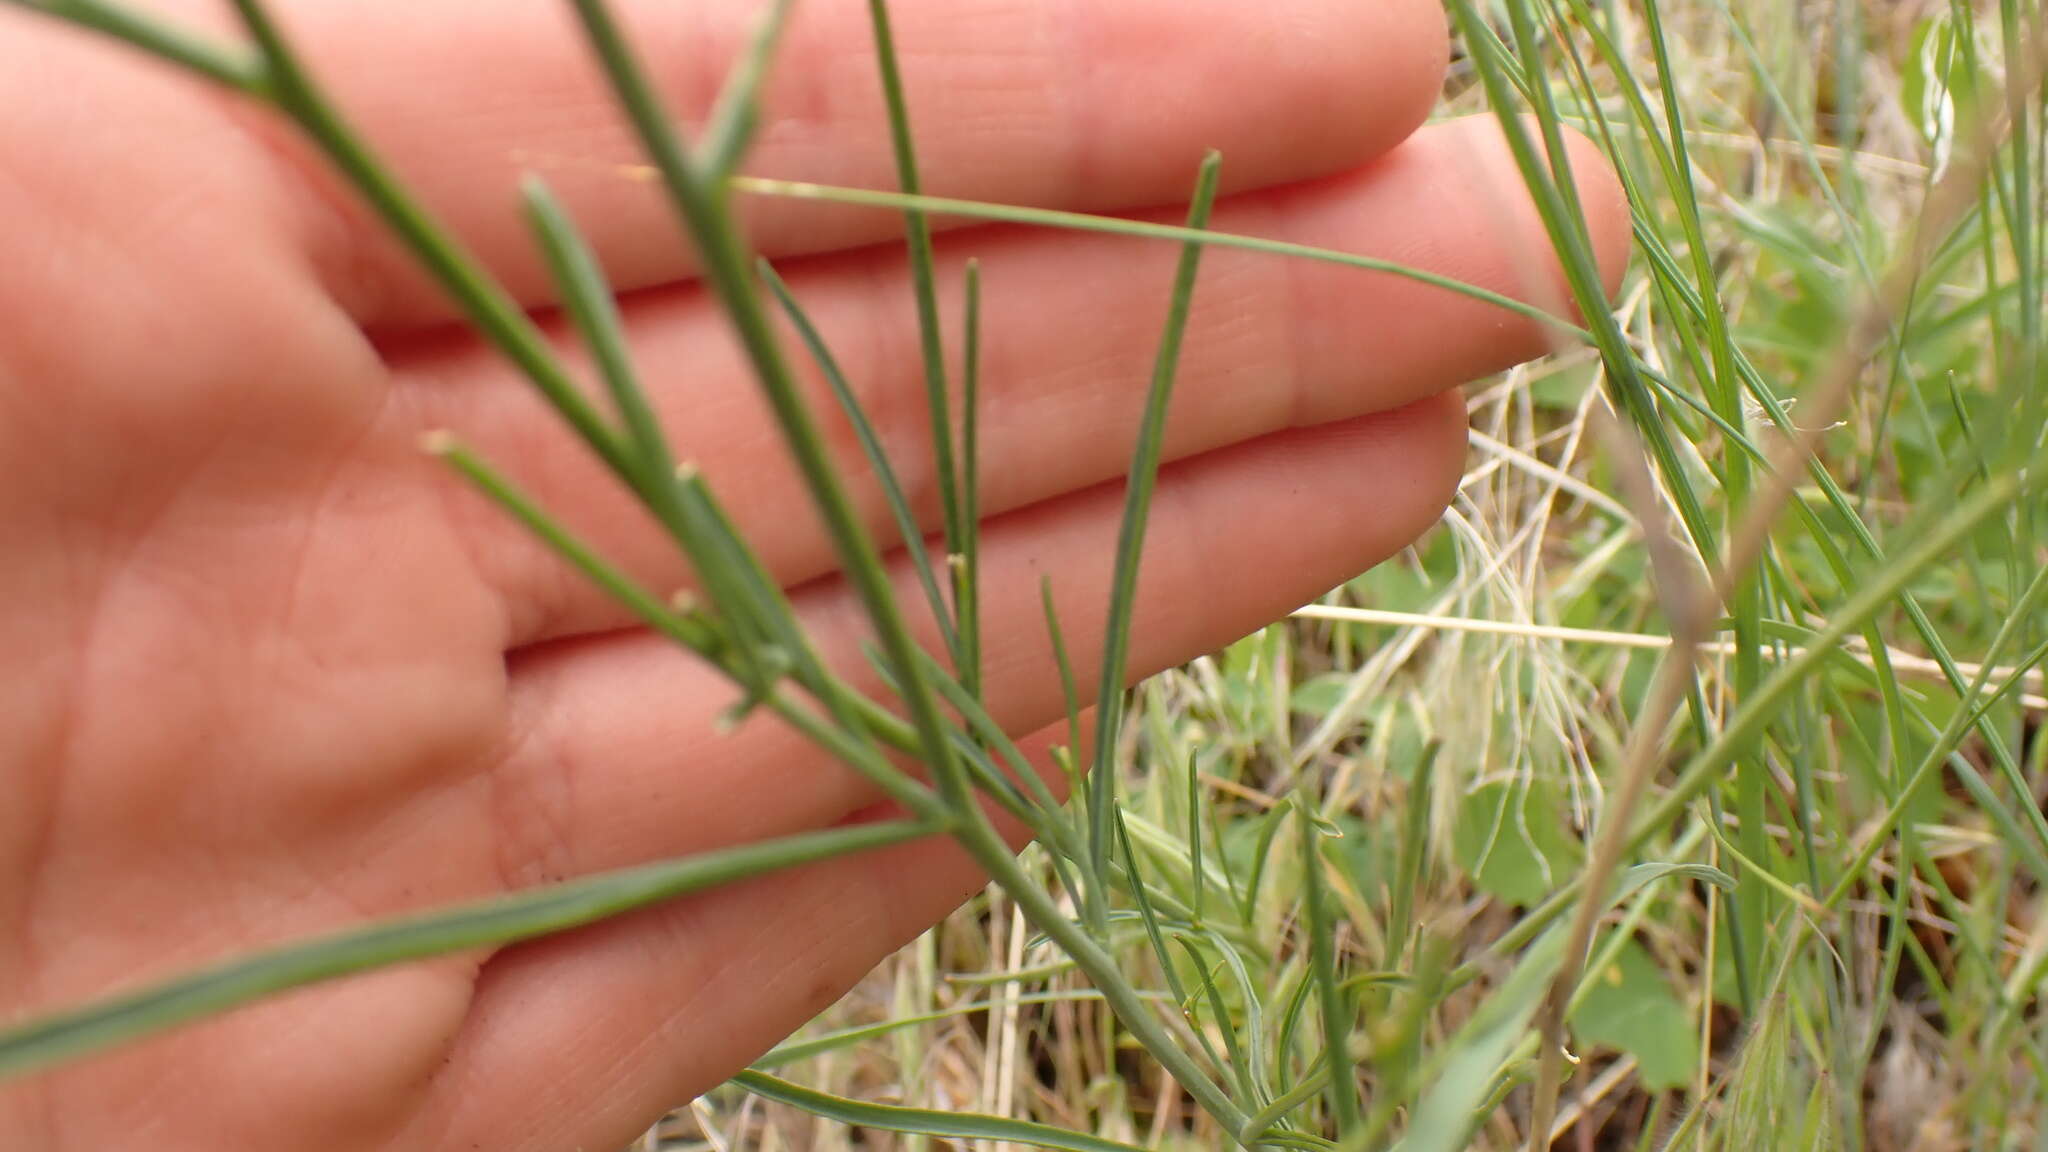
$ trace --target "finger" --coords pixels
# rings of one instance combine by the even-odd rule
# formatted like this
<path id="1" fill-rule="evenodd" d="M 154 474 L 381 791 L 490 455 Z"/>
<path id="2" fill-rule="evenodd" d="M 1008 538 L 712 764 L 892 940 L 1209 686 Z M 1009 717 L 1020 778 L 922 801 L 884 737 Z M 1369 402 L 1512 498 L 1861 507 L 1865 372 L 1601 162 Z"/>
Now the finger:
<path id="1" fill-rule="evenodd" d="M 666 1111 L 714 1086 L 832 1004 L 887 955 L 937 922 L 986 883 L 980 869 L 954 841 L 935 838 L 775 873 L 569 934 L 510 949 L 486 965 L 477 984 L 470 1015 L 448 1061 L 437 1106 L 426 1109 L 432 1132 L 462 1134 L 493 1148 L 623 1147 Z M 1052 778 L 1051 747 L 1067 737 L 1063 723 L 1023 740 L 1023 751 Z M 998 824 L 1015 848 L 1028 838 L 1014 822 Z"/>
<path id="2" fill-rule="evenodd" d="M 1393 407 L 1541 353 L 1550 335 L 1541 324 L 1446 290 L 1379 273 L 1218 249 L 1205 256 L 1167 434 L 1167 454 L 1176 459 L 1263 434 Z M 1128 464 L 1178 253 L 1174 245 L 1088 235 L 991 229 L 953 237 L 941 250 L 949 267 L 974 254 L 986 265 L 981 492 L 986 509 L 1000 513 L 1111 478 Z M 1534 302 L 1561 298 L 1562 276 L 1496 128 L 1477 119 L 1430 128 L 1375 166 L 1313 185 L 1238 197 L 1218 209 L 1217 227 L 1400 260 Z M 641 302 L 630 315 L 642 367 L 680 454 L 697 463 L 770 567 L 787 584 L 827 571 L 833 558 L 755 384 L 709 303 L 689 292 Z M 673 549 L 553 417 L 485 353 L 457 350 L 418 355 L 400 364 L 411 404 L 425 422 L 452 427 L 509 468 L 549 507 L 574 511 L 573 524 L 606 554 L 665 590 L 687 579 Z M 868 252 L 793 267 L 791 281 L 841 357 L 928 531 L 939 521 L 915 325 L 900 257 Z M 619 627 L 619 611 L 481 500 L 456 503 L 485 577 L 502 591 L 516 642 Z M 1616 277 L 1627 255 L 1626 203 L 1594 148 L 1582 143 L 1574 152 L 1604 266 Z M 887 523 L 886 506 L 834 401 L 818 385 L 811 392 L 871 526 Z"/>
<path id="3" fill-rule="evenodd" d="M 1232 156 L 1228 180 L 1242 188 L 1318 175 L 1360 162 L 1396 143 L 1428 114 L 1449 57 L 1444 22 L 1436 0 L 1293 0 L 1284 19 L 1259 6 L 1152 0 L 895 0 L 892 15 L 928 189 L 940 194 L 1092 209 L 1130 208 L 1183 196 L 1196 162 L 1212 146 Z M 343 107 L 408 184 L 530 303 L 550 294 L 515 205 L 518 174 L 538 167 L 557 187 L 624 287 L 664 283 L 691 268 L 670 213 L 650 183 L 622 175 L 643 161 L 565 4 L 539 0 L 478 6 L 468 0 L 384 0 L 367 4 L 301 4 L 285 10 L 286 24 Z M 896 186 L 865 3 L 798 3 L 766 94 L 763 132 L 748 169 L 759 174 L 864 187 Z M 667 106 L 687 130 L 701 124 L 765 5 L 757 0 L 623 0 L 615 4 Z M 445 308 L 383 234 L 298 146 L 279 138 L 328 228 L 316 249 L 363 321 L 404 325 L 437 318 Z M 874 241 L 901 231 L 891 216 L 762 203 L 749 209 L 754 242 L 771 253 L 814 251 Z"/>
<path id="4" fill-rule="evenodd" d="M 757 716 L 727 735 L 714 722 L 736 695 L 722 680 L 671 646 L 638 633 L 558 644 L 514 662 L 513 709 L 522 738 L 489 782 L 505 839 L 500 856 L 516 883 L 531 883 L 826 826 L 875 801 L 871 787 L 770 716 Z M 1278 434 L 1178 464 L 1163 473 L 1148 535 L 1126 672 L 1141 676 L 1222 647 L 1400 550 L 1435 521 L 1454 489 L 1463 457 L 1463 405 L 1454 393 L 1389 412 L 1324 427 Z M 1008 731 L 1030 731 L 1062 715 L 1064 704 L 1040 605 L 1040 577 L 1050 580 L 1084 698 L 1093 696 L 1121 507 L 1121 485 L 1106 485 L 1013 513 L 987 525 L 983 545 L 987 707 Z M 795 602 L 822 654 L 871 692 L 875 677 L 860 653 L 867 634 L 856 602 L 836 578 L 800 591 Z M 927 648 L 936 646 L 927 614 L 910 613 Z M 898 594 L 915 594 L 899 557 Z"/>
<path id="5" fill-rule="evenodd" d="M 465 1030 L 450 1057 L 435 1131 L 490 1133 L 492 1146 L 551 1147 L 571 1142 L 558 1125 L 575 1116 L 578 1138 L 620 1144 L 666 1109 L 709 1088 L 837 998 L 878 960 L 931 924 L 981 883 L 977 870 L 951 842 L 927 841 L 762 878 L 506 952 L 486 965 Z M 1462 404 L 1448 396 L 1326 428 L 1285 433 L 1177 465 L 1163 477 L 1141 582 L 1130 669 L 1145 672 L 1219 646 L 1400 548 L 1437 515 L 1456 483 L 1463 430 Z M 723 693 L 669 647 L 632 638 L 574 643 L 516 676 L 522 711 L 539 714 L 541 732 L 507 774 L 574 772 L 574 785 L 524 784 L 529 793 L 569 800 L 542 822 L 576 839 L 552 867 L 604 867 L 636 854 L 685 852 L 842 821 L 873 803 L 872 791 L 761 720 L 722 740 L 706 733 Z M 1014 514 L 990 526 L 986 543 L 991 707 L 1006 727 L 1030 732 L 1063 710 L 1036 604 L 1039 573 L 1052 578 L 1080 670 L 1089 670 L 1100 631 L 1119 496 L 1108 487 Z M 845 661 L 860 630 L 845 590 L 829 583 L 798 597 L 822 644 Z M 1065 733 L 1061 724 L 1027 742 L 1037 762 Z M 475 1108 L 484 1098 L 521 1100 L 521 1109 Z"/>

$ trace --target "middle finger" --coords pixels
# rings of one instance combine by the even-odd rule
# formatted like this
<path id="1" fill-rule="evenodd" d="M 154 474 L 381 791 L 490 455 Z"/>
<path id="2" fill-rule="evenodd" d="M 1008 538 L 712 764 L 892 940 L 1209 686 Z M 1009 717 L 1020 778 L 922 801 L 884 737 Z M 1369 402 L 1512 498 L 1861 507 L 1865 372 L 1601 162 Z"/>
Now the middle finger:
<path id="1" fill-rule="evenodd" d="M 1205 256 L 1165 441 L 1172 460 L 1281 430 L 1389 409 L 1541 353 L 1548 335 L 1542 325 L 1465 296 L 1390 275 L 1219 249 Z M 1127 466 L 1165 310 L 1177 246 L 1118 237 L 994 228 L 950 235 L 939 246 L 943 299 L 958 301 L 958 268 L 969 255 L 983 260 L 985 285 L 981 473 L 983 514 L 994 515 L 1110 479 Z M 1555 260 L 1495 126 L 1470 119 L 1429 128 L 1377 163 L 1340 178 L 1233 198 L 1217 207 L 1213 227 L 1387 258 L 1554 308 L 1563 294 Z M 775 577 L 791 585 L 827 572 L 835 560 L 762 396 L 713 301 L 698 288 L 676 288 L 630 297 L 624 310 L 644 383 L 679 457 L 699 466 Z M 489 350 L 467 343 L 396 351 L 396 368 L 422 424 L 456 430 L 625 570 L 664 592 L 688 581 L 681 558 L 611 477 Z M 916 331 L 903 256 L 892 248 L 793 263 L 784 271 L 840 358 L 927 531 L 939 520 Z M 630 622 L 619 608 L 492 507 L 464 495 L 458 516 L 483 572 L 504 598 L 513 646 L 616 628 Z M 1572 159 L 1604 269 L 1616 277 L 1628 243 L 1625 202 L 1593 148 L 1575 144 Z M 801 357 L 798 364 L 863 516 L 880 531 L 889 515 L 843 416 Z"/>

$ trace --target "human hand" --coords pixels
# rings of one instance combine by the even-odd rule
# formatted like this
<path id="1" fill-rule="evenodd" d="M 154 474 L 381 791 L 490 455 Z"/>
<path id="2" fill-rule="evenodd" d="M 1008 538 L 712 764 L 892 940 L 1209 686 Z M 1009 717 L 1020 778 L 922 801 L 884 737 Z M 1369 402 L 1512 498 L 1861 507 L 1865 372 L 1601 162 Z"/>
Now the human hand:
<path id="1" fill-rule="evenodd" d="M 452 428 L 632 572 L 663 589 L 686 579 L 675 553 L 501 361 L 452 324 L 447 305 L 280 126 L 131 54 L 0 8 L 0 554 L 0 1018 L 19 1018 L 249 950 L 393 914 L 843 822 L 877 800 L 862 781 L 768 718 L 716 731 L 732 692 L 718 675 L 654 639 L 416 447 L 423 430 Z M 28 1148 L 607 1148 L 742 1066 L 975 889 L 980 877 L 950 844 L 930 841 L 765 877 L 573 933 L 317 987 L 0 1088 L 0 1130 Z M 1423 127 L 1447 52 L 1436 0 L 1245 5 L 897 0 L 897 20 L 930 189 L 945 195 L 1133 212 L 1183 196 L 1204 148 L 1222 149 L 1227 193 L 1212 226 L 1393 258 L 1546 304 L 1561 293 L 1546 243 L 1497 134 L 1479 122 Z M 1215 250 L 1204 260 L 1143 573 L 1130 671 L 1148 673 L 1224 644 L 1396 552 L 1435 521 L 1460 475 L 1465 425 L 1456 384 L 1543 351 L 1539 326 L 1456 295 L 1385 276 Z M 754 386 L 657 195 L 620 172 L 637 158 L 561 3 L 303 2 L 281 13 L 340 102 L 395 167 L 526 303 L 547 307 L 548 282 L 515 210 L 517 171 L 541 165 L 627 294 L 624 314 L 673 440 L 722 494 L 827 651 L 857 678 L 860 620 Z M 983 589 L 990 709 L 1013 731 L 1030 734 L 1062 714 L 1036 598 L 1049 573 L 1074 642 L 1099 634 L 1126 465 L 1176 252 L 1126 239 L 978 228 L 941 239 L 941 267 L 986 264 Z M 933 516 L 913 312 L 887 215 L 757 202 L 749 226 L 834 342 L 928 517 Z M 778 68 L 755 172 L 863 187 L 892 183 L 863 5 L 801 7 Z M 699 121 L 756 5 L 622 4 L 681 117 Z M 1587 147 L 1574 154 L 1605 266 L 1619 270 L 1628 220 L 1606 169 Z M 212 5 L 157 3 L 202 28 Z"/>

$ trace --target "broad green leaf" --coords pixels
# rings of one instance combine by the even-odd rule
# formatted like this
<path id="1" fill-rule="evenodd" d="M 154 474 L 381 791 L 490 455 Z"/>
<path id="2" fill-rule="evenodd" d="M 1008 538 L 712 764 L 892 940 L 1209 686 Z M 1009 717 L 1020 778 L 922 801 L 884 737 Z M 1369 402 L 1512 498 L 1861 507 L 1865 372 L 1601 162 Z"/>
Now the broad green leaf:
<path id="1" fill-rule="evenodd" d="M 1337 709 L 1347 692 L 1351 677 L 1342 673 L 1326 673 L 1303 682 L 1296 687 L 1290 697 L 1290 707 L 1294 712 L 1318 718 L 1328 715 Z"/>
<path id="2" fill-rule="evenodd" d="M 1536 904 L 1572 874 L 1584 851 L 1562 818 L 1562 807 L 1549 786 L 1541 783 L 1502 782 L 1485 785 L 1462 797 L 1453 843 L 1459 864 L 1474 873 L 1481 888 L 1506 901 L 1523 906 Z"/>
<path id="3" fill-rule="evenodd" d="M 1588 988 L 1571 1016 L 1572 1030 L 1580 1044 L 1614 1049 L 1634 1056 L 1638 1066 L 1638 1078 L 1646 1089 L 1657 1090 L 1682 1087 L 1691 1080 L 1697 1066 L 1698 1038 L 1696 1022 L 1685 1010 L 1651 957 L 1638 943 L 1629 940 L 1603 970 L 1588 974 Z"/>

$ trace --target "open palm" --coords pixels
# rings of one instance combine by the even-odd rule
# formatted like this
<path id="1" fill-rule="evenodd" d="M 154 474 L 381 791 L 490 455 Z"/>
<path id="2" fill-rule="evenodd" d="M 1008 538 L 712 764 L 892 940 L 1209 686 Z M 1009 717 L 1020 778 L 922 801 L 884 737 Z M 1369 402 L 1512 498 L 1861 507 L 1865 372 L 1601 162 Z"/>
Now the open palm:
<path id="1" fill-rule="evenodd" d="M 0 1019 L 18 1018 L 248 950 L 383 916 L 841 822 L 876 803 L 868 786 L 769 719 L 718 731 L 731 692 L 717 675 L 653 638 L 417 449 L 424 430 L 453 428 L 627 569 L 664 590 L 687 579 L 664 539 L 281 127 L 188 80 L 67 29 L 0 13 L 0 713 Z M 972 891 L 979 876 L 947 843 L 923 842 L 768 877 L 562 936 L 324 985 L 0 1088 L 0 1131 L 24 1148 L 607 1148 L 747 1062 Z M 1545 303 L 1559 291 L 1544 242 L 1497 135 L 1475 122 L 1423 127 L 1448 53 L 1436 0 L 1206 6 L 1170 0 L 897 0 L 929 185 L 949 195 L 1135 213 L 1182 197 L 1204 148 L 1227 157 L 1215 226 L 1390 257 Z M 1460 473 L 1465 425 L 1455 384 L 1542 351 L 1536 325 L 1404 279 L 1214 252 L 1198 292 L 1143 577 L 1131 672 L 1150 672 L 1226 643 L 1395 552 L 1435 521 Z M 298 2 L 280 14 L 373 144 L 526 303 L 547 309 L 546 279 L 516 216 L 516 173 L 543 169 L 614 274 L 637 353 L 677 450 L 704 469 L 831 656 L 857 676 L 860 623 L 768 415 L 654 190 L 631 177 L 628 136 L 558 2 Z M 1048 573 L 1076 640 L 1100 629 L 1125 464 L 1176 253 L 1133 240 L 978 228 L 941 238 L 940 266 L 985 262 L 984 591 L 991 711 L 1021 734 L 1061 714 L 1036 599 Z M 837 346 L 922 510 L 932 513 L 914 314 L 888 216 L 760 202 L 749 226 Z M 890 161 L 862 5 L 814 2 L 794 21 L 754 170 L 833 183 L 886 187 Z M 701 121 L 754 4 L 622 4 L 681 121 Z M 1575 157 L 1606 266 L 1618 267 L 1627 235 L 1619 196 L 1590 148 Z M 198 29 L 219 18 L 211 5 L 164 3 Z M 878 492 L 860 491 L 877 528 L 887 519 Z"/>

